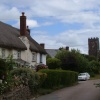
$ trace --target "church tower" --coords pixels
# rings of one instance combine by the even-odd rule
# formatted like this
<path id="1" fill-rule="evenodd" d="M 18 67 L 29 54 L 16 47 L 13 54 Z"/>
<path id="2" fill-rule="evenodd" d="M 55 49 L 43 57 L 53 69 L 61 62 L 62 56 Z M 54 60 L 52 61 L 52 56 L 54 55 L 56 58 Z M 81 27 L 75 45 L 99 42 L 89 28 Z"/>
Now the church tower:
<path id="1" fill-rule="evenodd" d="M 98 58 L 99 48 L 99 38 L 95 37 L 97 38 L 89 38 L 88 41 L 88 54 L 91 55 L 96 56 L 94 57 Z"/>

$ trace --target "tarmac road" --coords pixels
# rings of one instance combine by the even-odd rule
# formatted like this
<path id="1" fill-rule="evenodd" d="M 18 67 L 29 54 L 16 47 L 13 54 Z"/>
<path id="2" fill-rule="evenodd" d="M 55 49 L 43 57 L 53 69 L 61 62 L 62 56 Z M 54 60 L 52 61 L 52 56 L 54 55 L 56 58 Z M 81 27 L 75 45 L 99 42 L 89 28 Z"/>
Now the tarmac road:
<path id="1" fill-rule="evenodd" d="M 49 94 L 41 96 L 35 99 L 36 100 L 100 100 L 100 88 L 99 87 L 95 88 L 97 87 L 93 84 L 98 83 L 100 83 L 100 80 L 89 80 L 85 81 L 80 81 L 79 84 L 71 87 L 66 87 L 68 88 L 61 89 Z"/>

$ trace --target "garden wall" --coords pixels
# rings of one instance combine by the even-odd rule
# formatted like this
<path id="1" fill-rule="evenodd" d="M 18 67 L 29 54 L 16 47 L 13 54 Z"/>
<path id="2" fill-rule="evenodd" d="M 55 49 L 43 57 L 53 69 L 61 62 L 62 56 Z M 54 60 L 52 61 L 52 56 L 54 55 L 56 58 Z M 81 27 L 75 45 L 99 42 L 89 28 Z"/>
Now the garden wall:
<path id="1" fill-rule="evenodd" d="M 28 86 L 24 86 L 24 87 L 19 88 L 9 93 L 1 95 L 0 98 L 0 100 L 30 100 L 31 94 Z"/>

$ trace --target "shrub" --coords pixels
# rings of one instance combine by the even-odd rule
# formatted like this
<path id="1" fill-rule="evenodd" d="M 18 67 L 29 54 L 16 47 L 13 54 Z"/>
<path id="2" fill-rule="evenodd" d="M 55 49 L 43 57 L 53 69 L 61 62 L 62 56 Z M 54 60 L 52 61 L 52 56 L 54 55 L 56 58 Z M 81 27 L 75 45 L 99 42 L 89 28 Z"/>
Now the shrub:
<path id="1" fill-rule="evenodd" d="M 47 74 L 45 73 L 38 72 L 39 78 L 39 86 L 40 88 L 47 77 Z"/>
<path id="2" fill-rule="evenodd" d="M 78 80 L 77 81 L 78 75 L 79 74 L 73 71 L 59 70 L 51 70 L 47 69 L 49 70 L 40 70 L 40 72 L 48 74 L 47 75 L 47 77 L 42 85 L 42 87 L 47 88 L 51 88 L 58 87 L 62 85 L 63 86 L 68 86 L 73 84 L 77 82 Z"/>
<path id="3" fill-rule="evenodd" d="M 9 73 L 6 79 L 7 80 L 1 80 L 0 85 L 0 94 L 6 93 L 10 91 L 11 91 L 11 90 L 13 86 L 14 80 L 13 82 L 11 75 L 10 77 Z"/>
<path id="4" fill-rule="evenodd" d="M 47 60 L 47 64 L 49 69 L 56 69 L 61 67 L 61 61 L 59 59 L 55 58 L 48 58 Z"/>
<path id="5" fill-rule="evenodd" d="M 49 69 L 47 68 L 49 67 L 44 64 L 38 64 L 40 65 L 36 65 L 36 71 L 39 71 L 41 69 Z"/>
<path id="6" fill-rule="evenodd" d="M 39 76 L 36 72 L 31 69 L 27 68 L 18 68 L 13 70 L 9 73 L 15 78 L 13 78 L 15 83 L 13 84 L 18 85 L 22 85 L 20 84 L 24 85 L 28 85 L 30 89 L 32 94 L 36 92 L 37 92 L 39 81 Z"/>

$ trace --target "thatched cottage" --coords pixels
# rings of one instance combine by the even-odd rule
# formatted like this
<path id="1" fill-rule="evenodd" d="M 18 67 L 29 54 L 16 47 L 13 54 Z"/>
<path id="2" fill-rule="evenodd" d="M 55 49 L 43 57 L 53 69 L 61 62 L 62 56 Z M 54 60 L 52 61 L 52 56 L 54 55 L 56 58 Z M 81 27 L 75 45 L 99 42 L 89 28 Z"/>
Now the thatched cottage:
<path id="1" fill-rule="evenodd" d="M 47 54 L 44 48 L 44 44 L 38 44 L 30 35 L 30 31 L 26 25 L 26 17 L 23 12 L 21 16 L 20 17 L 20 29 L 15 28 L 9 25 L 2 22 L 0 22 L 0 57 L 5 59 L 7 57 L 10 55 L 12 55 L 16 62 L 23 65 L 33 66 L 40 63 L 46 64 L 46 54 Z"/>

